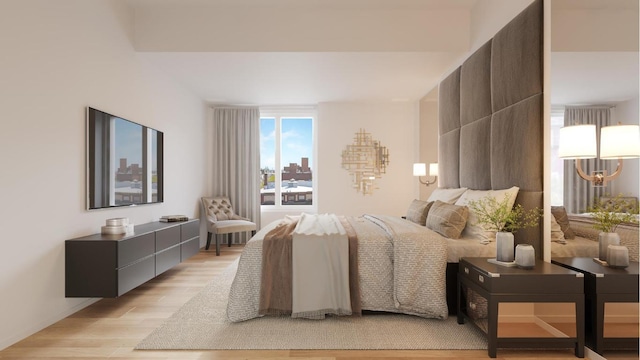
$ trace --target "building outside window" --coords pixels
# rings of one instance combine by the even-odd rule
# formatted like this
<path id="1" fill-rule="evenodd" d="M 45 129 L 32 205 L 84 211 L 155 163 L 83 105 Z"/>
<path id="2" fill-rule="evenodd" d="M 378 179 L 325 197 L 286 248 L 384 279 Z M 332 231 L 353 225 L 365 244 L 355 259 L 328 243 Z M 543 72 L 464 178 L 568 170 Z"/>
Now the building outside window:
<path id="1" fill-rule="evenodd" d="M 261 111 L 260 128 L 260 157 L 261 177 L 260 181 L 261 205 L 275 208 L 296 206 L 309 207 L 313 206 L 315 185 L 314 162 L 315 141 L 314 136 L 314 122 L 315 114 L 309 111 L 304 112 L 287 110 L 274 111 Z"/>

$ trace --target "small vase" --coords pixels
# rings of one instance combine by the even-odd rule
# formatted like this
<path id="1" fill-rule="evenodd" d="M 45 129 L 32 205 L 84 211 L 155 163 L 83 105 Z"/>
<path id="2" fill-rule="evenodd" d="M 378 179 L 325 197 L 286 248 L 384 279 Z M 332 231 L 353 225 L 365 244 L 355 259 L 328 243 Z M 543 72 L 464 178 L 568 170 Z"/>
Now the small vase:
<path id="1" fill-rule="evenodd" d="M 517 266 L 524 269 L 530 269 L 534 268 L 535 262 L 535 250 L 532 245 L 526 244 L 517 244 L 515 251 L 515 261 Z"/>
<path id="2" fill-rule="evenodd" d="M 603 261 L 607 261 L 607 249 L 609 245 L 620 245 L 620 237 L 618 233 L 612 232 L 600 232 L 599 235 L 599 260 Z"/>
<path id="3" fill-rule="evenodd" d="M 503 262 L 514 262 L 514 237 L 512 233 L 508 232 L 496 232 L 496 248 L 497 246 L 496 260 Z"/>
<path id="4" fill-rule="evenodd" d="M 629 255 L 627 246 L 613 245 L 609 245 L 607 249 L 607 266 L 614 268 L 625 268 L 629 266 Z"/>

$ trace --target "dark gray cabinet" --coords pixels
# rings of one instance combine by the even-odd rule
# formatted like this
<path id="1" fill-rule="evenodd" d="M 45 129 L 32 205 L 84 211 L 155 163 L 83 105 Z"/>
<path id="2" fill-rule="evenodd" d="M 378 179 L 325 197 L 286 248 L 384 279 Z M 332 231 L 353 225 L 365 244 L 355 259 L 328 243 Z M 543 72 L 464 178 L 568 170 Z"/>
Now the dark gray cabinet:
<path id="1" fill-rule="evenodd" d="M 199 220 L 195 219 L 183 222 L 166 223 L 158 222 L 136 225 L 133 235 L 111 235 L 95 234 L 65 241 L 65 297 L 115 297 L 120 296 L 196 254 L 199 250 Z"/>

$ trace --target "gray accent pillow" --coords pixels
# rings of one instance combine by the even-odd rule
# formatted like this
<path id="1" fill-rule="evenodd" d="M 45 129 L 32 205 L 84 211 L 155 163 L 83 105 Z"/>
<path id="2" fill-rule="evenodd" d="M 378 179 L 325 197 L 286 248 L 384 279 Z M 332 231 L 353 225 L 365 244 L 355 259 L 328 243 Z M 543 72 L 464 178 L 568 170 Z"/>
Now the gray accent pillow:
<path id="1" fill-rule="evenodd" d="M 465 227 L 469 213 L 468 207 L 464 206 L 453 205 L 437 200 L 436 200 L 429 211 L 426 222 L 426 226 L 430 229 L 448 238 L 455 239 L 459 239 L 462 232 Z"/>
<path id="2" fill-rule="evenodd" d="M 572 230 L 569 226 L 569 219 L 566 210 L 564 206 L 551 206 L 551 212 L 554 217 L 556 221 L 559 225 L 566 239 L 574 239 L 575 235 Z"/>
<path id="3" fill-rule="evenodd" d="M 434 202 L 430 202 L 414 199 L 411 204 L 407 212 L 406 219 L 413 222 L 423 226 L 426 224 L 427 215 L 431 206 Z"/>

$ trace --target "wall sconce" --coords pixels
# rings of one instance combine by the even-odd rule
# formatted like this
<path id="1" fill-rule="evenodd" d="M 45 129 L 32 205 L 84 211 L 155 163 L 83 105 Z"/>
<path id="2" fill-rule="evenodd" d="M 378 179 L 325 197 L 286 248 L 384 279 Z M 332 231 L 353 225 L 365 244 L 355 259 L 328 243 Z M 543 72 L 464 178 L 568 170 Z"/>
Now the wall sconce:
<path id="1" fill-rule="evenodd" d="M 616 178 L 620 175 L 623 165 L 622 159 L 640 158 L 640 125 L 618 125 L 602 127 L 600 134 L 600 160 L 618 159 L 617 169 L 609 176 L 606 171 L 595 171 L 592 175 L 588 175 L 583 171 L 580 159 L 597 158 L 597 146 L 596 125 L 575 125 L 560 128 L 558 157 L 568 160 L 575 159 L 576 172 L 584 179 L 592 182 L 593 186 L 606 186 L 607 182 Z"/>
<path id="2" fill-rule="evenodd" d="M 413 175 L 418 176 L 420 183 L 424 184 L 428 186 L 437 182 L 438 170 L 438 163 L 429 163 L 429 176 L 435 176 L 434 181 L 423 181 L 420 177 L 427 175 L 426 170 L 426 163 L 413 163 Z"/>
<path id="3" fill-rule="evenodd" d="M 352 177 L 352 185 L 356 190 L 364 195 L 371 195 L 376 187 L 375 180 L 381 178 L 382 174 L 386 174 L 386 168 L 389 163 L 389 152 L 387 148 L 381 145 L 380 141 L 373 139 L 371 134 L 362 129 L 355 134 L 353 144 L 347 146 L 342 153 L 342 167 L 348 171 Z"/>

